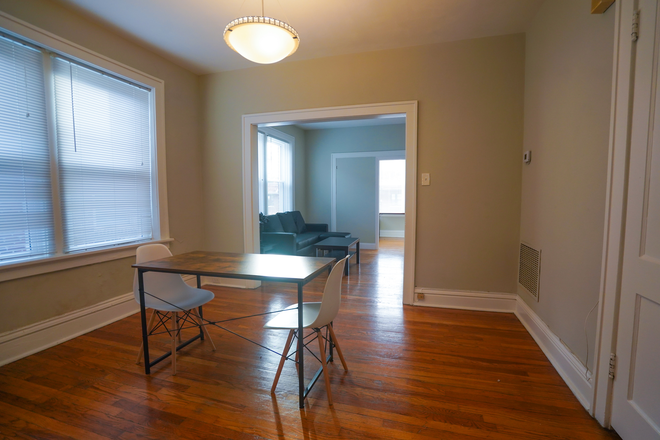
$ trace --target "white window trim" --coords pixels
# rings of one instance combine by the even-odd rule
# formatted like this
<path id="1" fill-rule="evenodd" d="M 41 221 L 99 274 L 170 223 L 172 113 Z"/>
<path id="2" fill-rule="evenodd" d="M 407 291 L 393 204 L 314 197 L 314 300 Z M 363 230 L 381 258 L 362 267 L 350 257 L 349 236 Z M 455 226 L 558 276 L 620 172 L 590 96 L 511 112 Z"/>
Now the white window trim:
<path id="1" fill-rule="evenodd" d="M 291 146 L 292 162 L 291 166 L 292 172 L 292 177 L 291 181 L 292 191 L 291 198 L 292 196 L 292 211 L 296 209 L 295 202 L 295 187 L 296 189 L 295 180 L 296 171 L 295 173 L 296 160 L 295 162 L 296 154 L 295 137 L 288 134 L 272 128 L 264 127 L 259 127 L 257 131 L 265 134 L 265 135 L 277 138 L 290 144 Z M 266 191 L 266 189 L 260 185 L 259 188 L 260 191 Z"/>
<path id="2" fill-rule="evenodd" d="M 145 86 L 152 89 L 155 94 L 152 111 L 155 116 L 155 142 L 154 167 L 155 171 L 152 175 L 154 196 L 153 209 L 154 223 L 153 240 L 149 241 L 159 243 L 170 242 L 166 176 L 164 81 L 113 60 L 0 11 L 0 27 L 3 31 L 53 51 L 65 54 L 70 58 L 89 64 L 108 71 L 114 75 Z M 135 243 L 129 245 L 59 256 L 50 257 L 0 266 L 0 281 L 15 279 L 133 256 L 137 247 L 143 243 Z"/>

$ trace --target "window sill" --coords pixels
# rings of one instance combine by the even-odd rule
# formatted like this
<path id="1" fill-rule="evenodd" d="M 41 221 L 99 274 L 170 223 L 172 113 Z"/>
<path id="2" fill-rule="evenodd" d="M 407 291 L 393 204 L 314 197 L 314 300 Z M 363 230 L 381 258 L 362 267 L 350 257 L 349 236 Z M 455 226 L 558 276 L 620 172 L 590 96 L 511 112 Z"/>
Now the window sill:
<path id="1" fill-rule="evenodd" d="M 74 268 L 94 264 L 135 256 L 136 249 L 140 246 L 149 243 L 168 243 L 173 241 L 173 239 L 162 239 L 141 243 L 136 243 L 129 245 L 104 249 L 93 251 L 48 258 L 0 266 L 0 282 Z"/>

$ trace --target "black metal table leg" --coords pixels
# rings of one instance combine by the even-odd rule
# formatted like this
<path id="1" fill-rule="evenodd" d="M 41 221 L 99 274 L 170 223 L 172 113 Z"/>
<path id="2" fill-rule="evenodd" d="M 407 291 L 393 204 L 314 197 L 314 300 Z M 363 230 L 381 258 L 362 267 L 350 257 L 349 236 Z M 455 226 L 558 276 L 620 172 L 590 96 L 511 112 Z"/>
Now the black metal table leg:
<path id="1" fill-rule="evenodd" d="M 145 374 L 150 374 L 150 361 L 149 357 L 148 336 L 145 301 L 144 282 L 143 275 L 145 271 L 141 269 L 138 269 L 138 278 L 139 296 L 140 302 L 141 322 L 143 345 L 143 350 L 145 370 Z"/>
<path id="2" fill-rule="evenodd" d="M 303 283 L 298 281 L 298 355 L 299 367 L 298 371 L 299 377 L 299 408 L 304 408 L 305 389 L 304 378 L 304 359 L 303 322 Z"/>
<path id="3" fill-rule="evenodd" d="M 203 342 L 205 337 L 202 326 L 203 324 L 203 311 L 202 306 L 198 306 L 198 312 L 200 320 L 199 330 L 200 334 L 200 338 Z M 197 284 L 197 289 L 201 288 L 201 276 L 197 274 L 196 278 Z"/>

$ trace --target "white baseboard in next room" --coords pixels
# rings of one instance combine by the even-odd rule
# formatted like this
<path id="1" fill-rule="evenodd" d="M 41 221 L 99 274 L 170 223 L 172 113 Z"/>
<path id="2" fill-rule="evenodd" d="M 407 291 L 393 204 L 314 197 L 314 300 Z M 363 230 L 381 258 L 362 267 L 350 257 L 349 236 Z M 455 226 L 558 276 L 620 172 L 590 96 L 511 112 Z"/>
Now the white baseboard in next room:
<path id="1" fill-rule="evenodd" d="M 405 236 L 405 231 L 401 230 L 383 230 L 381 229 L 379 233 L 380 238 L 381 237 L 388 238 L 404 238 Z"/>

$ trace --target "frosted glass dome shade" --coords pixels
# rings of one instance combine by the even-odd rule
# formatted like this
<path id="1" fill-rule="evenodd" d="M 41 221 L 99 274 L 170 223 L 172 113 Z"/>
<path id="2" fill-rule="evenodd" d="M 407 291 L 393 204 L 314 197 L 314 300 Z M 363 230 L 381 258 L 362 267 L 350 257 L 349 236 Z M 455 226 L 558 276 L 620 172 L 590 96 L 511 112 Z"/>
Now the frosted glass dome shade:
<path id="1" fill-rule="evenodd" d="M 297 32 L 289 25 L 281 21 L 266 17 L 243 17 L 233 21 L 226 26 L 224 33 L 224 38 L 228 46 L 247 59 L 256 63 L 265 64 L 275 63 L 294 53 L 298 49 L 299 39 Z"/>

